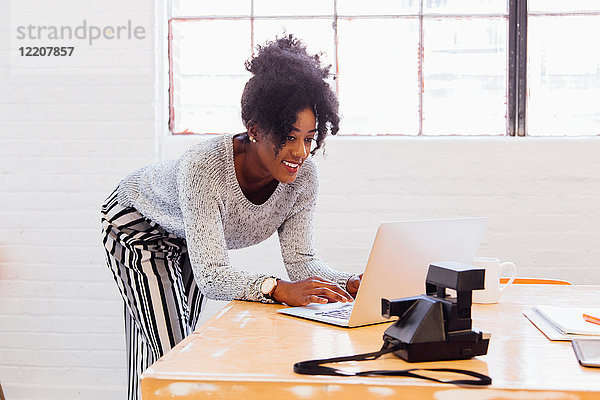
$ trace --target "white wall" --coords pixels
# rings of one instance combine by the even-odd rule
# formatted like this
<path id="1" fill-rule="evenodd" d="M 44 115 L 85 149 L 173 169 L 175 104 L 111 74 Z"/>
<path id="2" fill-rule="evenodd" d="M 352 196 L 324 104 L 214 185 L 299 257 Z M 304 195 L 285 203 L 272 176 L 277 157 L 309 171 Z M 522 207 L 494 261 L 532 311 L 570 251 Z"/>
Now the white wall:
<path id="1" fill-rule="evenodd" d="M 79 23 L 83 17 L 101 24 L 114 24 L 131 19 L 147 28 L 148 39 L 136 42 L 120 41 L 89 48 L 76 43 L 83 56 L 61 66 L 11 68 L 14 62 L 8 41 L 9 12 L 0 11 L 0 26 L 3 42 L 0 47 L 0 256 L 0 381 L 8 399 L 120 399 L 125 393 L 125 363 L 120 300 L 104 261 L 100 240 L 99 207 L 103 199 L 126 173 L 153 160 L 155 137 L 163 132 L 156 92 L 153 2 L 140 0 L 97 2 L 62 1 L 63 11 Z M 488 215 L 490 219 L 480 254 L 516 261 L 522 274 L 570 279 L 575 283 L 600 283 L 599 254 L 596 243 L 600 242 L 600 188 L 597 170 L 600 139 L 405 138 L 330 138 L 326 158 L 318 158 L 322 177 L 316 236 L 321 255 L 334 266 L 358 273 L 365 263 L 377 224 L 386 219 Z M 282 273 L 276 240 L 270 240 L 259 248 L 233 252 L 233 264 Z M 174 157 L 197 138 L 177 137 L 162 141 L 162 154 Z M 48 24 L 62 10 L 58 2 L 42 12 Z M 212 311 L 223 303 L 211 303 Z"/>
<path id="2" fill-rule="evenodd" d="M 15 0 L 8 3 L 3 0 L 0 4 L 0 260 L 0 380 L 7 399 L 124 399 L 124 346 L 120 299 L 108 270 L 104 265 L 100 234 L 99 208 L 104 198 L 128 171 L 152 161 L 154 156 L 155 112 L 153 2 L 137 0 L 108 0 L 100 2 Z M 75 46 L 74 56 L 68 58 L 18 58 L 17 46 L 41 45 L 33 40 L 15 41 L 15 22 L 48 25 L 81 25 L 84 18 L 88 24 L 123 25 L 129 20 L 146 28 L 146 39 L 98 42 L 89 47 L 85 40 L 59 41 L 42 44 Z"/>
<path id="3" fill-rule="evenodd" d="M 489 217 L 479 254 L 513 261 L 518 264 L 519 275 L 565 279 L 578 284 L 600 283 L 600 247 L 600 177 L 597 172 L 599 164 L 600 138 L 567 138 L 443 137 L 434 138 L 394 137 L 329 137 L 325 154 L 315 156 L 320 168 L 320 193 L 316 224 L 316 240 L 322 257 L 335 267 L 357 272 L 364 268 L 378 224 L 386 220 L 480 216 Z M 192 137 L 172 137 L 164 142 L 166 158 L 176 157 L 185 148 L 199 139 Z M 275 239 L 268 246 L 273 257 L 277 255 L 277 243 Z M 240 261 L 260 252 L 244 254 Z"/>

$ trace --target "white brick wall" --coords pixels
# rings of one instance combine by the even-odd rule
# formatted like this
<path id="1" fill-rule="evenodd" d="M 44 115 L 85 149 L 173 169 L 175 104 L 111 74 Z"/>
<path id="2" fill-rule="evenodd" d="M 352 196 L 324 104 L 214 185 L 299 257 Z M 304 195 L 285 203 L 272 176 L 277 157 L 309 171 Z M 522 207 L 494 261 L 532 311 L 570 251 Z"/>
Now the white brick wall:
<path id="1" fill-rule="evenodd" d="M 600 138 L 536 138 L 474 137 L 426 138 L 394 137 L 330 137 L 325 156 L 318 155 L 316 159 L 320 167 L 321 186 L 316 225 L 316 240 L 322 257 L 335 267 L 357 272 L 364 268 L 378 224 L 385 220 L 479 216 L 490 217 L 479 254 L 517 262 L 520 276 L 541 276 L 568 280 L 581 284 L 591 283 L 600 284 L 600 250 L 596 244 L 600 241 L 600 178 L 596 172 L 599 166 Z M 165 141 L 165 157 L 175 157 L 185 148 L 198 139 L 193 137 L 173 137 Z M 247 260 L 260 253 L 258 249 L 239 251 L 239 261 Z M 274 257 L 277 252 L 277 243 L 275 239 L 267 245 Z"/>
<path id="2" fill-rule="evenodd" d="M 0 380 L 8 399 L 124 399 L 125 383 L 121 303 L 104 262 L 99 233 L 99 204 L 126 172 L 153 161 L 157 131 L 161 139 L 162 129 L 157 125 L 155 65 L 146 63 L 157 50 L 154 43 L 153 2 L 138 0 L 98 2 L 62 1 L 64 13 L 104 24 L 119 23 L 129 18 L 147 27 L 147 41 L 100 46 L 76 61 L 82 68 L 11 69 L 7 3 L 2 1 L 0 16 L 0 220 Z M 565 278 L 577 283 L 599 283 L 600 193 L 598 170 L 599 139 L 411 138 L 331 138 L 327 158 L 319 158 L 322 178 L 316 237 L 322 256 L 336 267 L 358 272 L 364 265 L 378 222 L 388 219 L 485 215 L 491 217 L 480 254 L 516 261 L 522 274 Z M 233 264 L 283 274 L 277 243 L 274 237 L 259 247 L 232 252 Z M 160 153 L 172 158 L 197 138 L 175 138 L 163 139 Z M 59 4 L 47 5 L 45 22 L 50 24 Z M 223 304 L 214 302 L 211 311 Z"/>
<path id="3" fill-rule="evenodd" d="M 93 2 L 37 2 L 2 2 L 0 61 L 0 248 L 0 381 L 8 399 L 124 399 L 125 385 L 121 304 L 110 274 L 104 265 L 99 229 L 99 207 L 103 199 L 128 171 L 152 161 L 154 156 L 155 112 L 153 2 L 140 0 Z M 134 42 L 121 41 L 91 46 L 77 41 L 60 45 L 75 45 L 75 57 L 58 61 L 65 65 L 37 69 L 35 64 L 46 60 L 22 60 L 31 64 L 16 66 L 13 24 L 28 22 L 27 10 L 31 10 L 31 22 L 37 24 L 39 19 L 46 25 L 68 23 L 75 26 L 85 19 L 90 23 L 105 25 L 126 23 L 128 18 L 147 28 L 147 39 Z M 34 45 L 38 43 L 24 41 L 21 45 Z"/>

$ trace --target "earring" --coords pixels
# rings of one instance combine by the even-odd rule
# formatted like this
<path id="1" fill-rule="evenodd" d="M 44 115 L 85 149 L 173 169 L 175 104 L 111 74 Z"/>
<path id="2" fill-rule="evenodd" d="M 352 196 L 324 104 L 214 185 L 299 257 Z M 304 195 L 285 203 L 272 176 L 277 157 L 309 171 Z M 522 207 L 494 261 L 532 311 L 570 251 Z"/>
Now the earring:
<path id="1" fill-rule="evenodd" d="M 256 143 L 256 139 L 252 136 L 249 136 L 249 138 L 250 142 L 255 143 Z"/>

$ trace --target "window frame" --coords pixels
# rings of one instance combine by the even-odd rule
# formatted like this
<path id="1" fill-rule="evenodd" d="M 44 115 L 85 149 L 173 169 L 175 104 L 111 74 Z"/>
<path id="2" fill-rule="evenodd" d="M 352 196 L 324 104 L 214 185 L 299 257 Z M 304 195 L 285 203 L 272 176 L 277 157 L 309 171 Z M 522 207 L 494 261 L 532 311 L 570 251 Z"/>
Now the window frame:
<path id="1" fill-rule="evenodd" d="M 424 135 L 422 131 L 423 117 L 423 91 L 424 85 L 423 68 L 423 21 L 427 18 L 451 17 L 456 18 L 475 18 L 496 17 L 507 18 L 507 36 L 506 128 L 504 133 L 500 135 L 450 135 L 454 137 L 496 137 L 527 136 L 527 23 L 529 15 L 556 16 L 567 15 L 600 15 L 600 12 L 528 12 L 527 0 L 507 0 L 508 13 L 462 14 L 439 13 L 439 14 L 423 13 L 423 1 L 419 2 L 419 14 L 366 16 L 363 18 L 419 18 L 419 54 L 418 65 L 419 109 L 418 133 L 414 135 L 395 134 L 392 136 L 427 137 L 446 137 L 446 135 Z M 192 17 L 171 17 L 171 0 L 167 0 L 156 8 L 157 34 L 155 39 L 157 47 L 165 57 L 159 57 L 163 61 L 157 70 L 157 97 L 161 112 L 156 115 L 157 126 L 166 126 L 166 136 L 205 135 L 211 133 L 186 131 L 174 132 L 174 117 L 175 111 L 173 101 L 174 88 L 173 84 L 172 25 L 173 21 L 190 20 L 248 20 L 252 22 L 257 19 L 274 19 L 279 17 L 253 16 L 253 6 L 250 16 L 214 16 Z M 337 14 L 334 0 L 333 26 L 335 38 L 334 70 L 339 71 L 339 61 L 337 51 L 338 34 L 337 29 L 337 17 L 346 17 Z M 287 16 L 291 18 L 333 18 L 329 16 Z M 380 136 L 385 134 L 359 134 L 348 135 L 350 136 Z M 156 139 L 157 154 L 160 153 L 161 139 Z M 252 30 L 251 44 L 253 53 L 255 44 Z M 584 135 L 591 137 L 595 135 Z"/>

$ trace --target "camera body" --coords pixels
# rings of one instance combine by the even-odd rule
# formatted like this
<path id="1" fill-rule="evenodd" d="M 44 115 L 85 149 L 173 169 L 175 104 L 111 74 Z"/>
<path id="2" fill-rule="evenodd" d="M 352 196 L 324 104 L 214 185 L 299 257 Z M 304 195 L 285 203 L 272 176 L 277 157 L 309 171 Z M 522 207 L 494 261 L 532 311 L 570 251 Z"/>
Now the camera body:
<path id="1" fill-rule="evenodd" d="M 491 334 L 473 331 L 471 318 L 472 290 L 484 289 L 485 270 L 476 267 L 455 262 L 438 262 L 430 265 L 426 279 L 426 294 L 418 296 L 392 300 L 382 299 L 382 315 L 387 318 L 398 316 L 398 320 L 385 331 L 384 340 L 388 346 L 395 346 L 399 349 L 393 353 L 409 362 L 435 361 L 465 359 L 486 354 Z M 456 290 L 456 298 L 446 294 L 446 289 Z"/>

